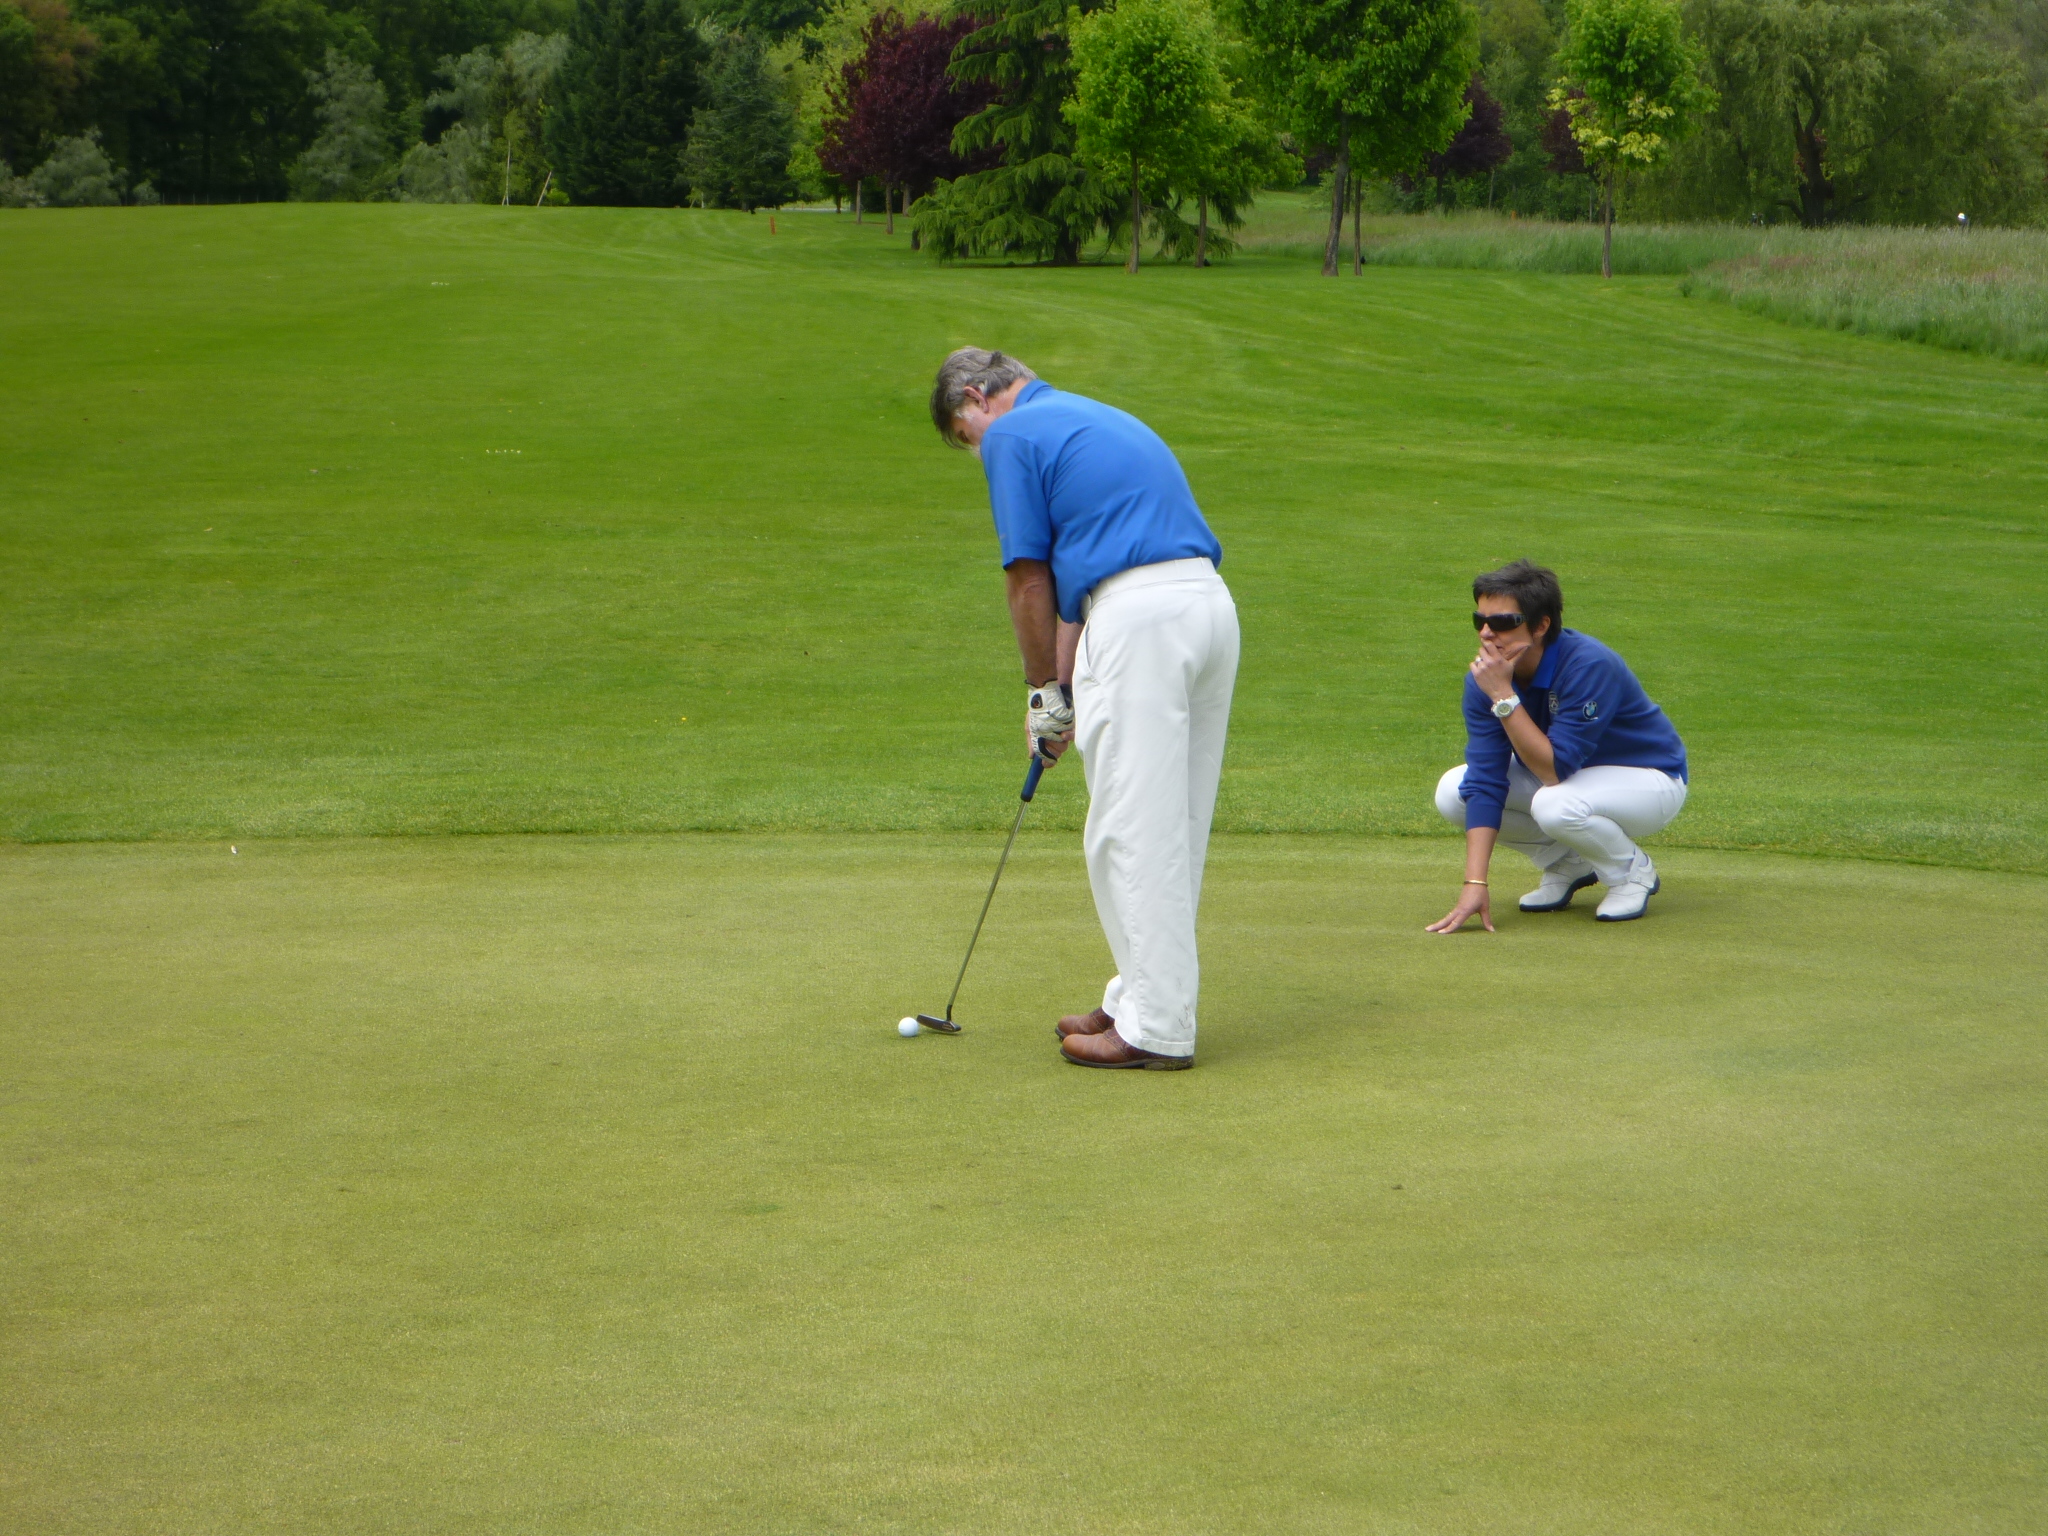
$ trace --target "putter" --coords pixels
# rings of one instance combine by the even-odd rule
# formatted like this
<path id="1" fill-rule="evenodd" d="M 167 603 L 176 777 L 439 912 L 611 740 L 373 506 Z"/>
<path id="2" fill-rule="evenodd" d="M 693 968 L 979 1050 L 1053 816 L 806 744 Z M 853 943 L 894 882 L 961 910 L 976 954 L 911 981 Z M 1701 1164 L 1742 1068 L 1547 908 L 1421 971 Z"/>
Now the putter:
<path id="1" fill-rule="evenodd" d="M 1048 760 L 1038 753 L 1033 753 L 1021 793 L 1019 807 L 971 938 L 943 1017 L 921 1014 L 915 1017 L 925 1029 L 948 1034 L 959 1034 L 962 1027 L 951 1019 L 952 1011 L 994 895 L 1029 804 L 1033 797 Z"/>

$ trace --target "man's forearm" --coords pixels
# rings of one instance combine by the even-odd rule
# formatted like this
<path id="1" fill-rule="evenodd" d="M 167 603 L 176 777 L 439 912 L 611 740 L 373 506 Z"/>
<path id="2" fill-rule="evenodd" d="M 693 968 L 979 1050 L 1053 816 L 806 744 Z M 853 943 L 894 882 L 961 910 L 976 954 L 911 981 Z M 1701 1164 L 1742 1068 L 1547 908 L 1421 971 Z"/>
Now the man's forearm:
<path id="1" fill-rule="evenodd" d="M 1058 621 L 1056 641 L 1057 680 L 1071 688 L 1073 682 L 1078 646 L 1083 630 L 1083 625 L 1062 620 Z"/>
<path id="2" fill-rule="evenodd" d="M 1071 678 L 1072 663 L 1070 652 L 1065 658 L 1066 665 L 1062 670 L 1053 580 L 1047 563 L 1033 560 L 1017 560 L 1005 568 L 1008 603 L 1028 683 L 1034 685 L 1054 680 L 1067 681 Z"/>

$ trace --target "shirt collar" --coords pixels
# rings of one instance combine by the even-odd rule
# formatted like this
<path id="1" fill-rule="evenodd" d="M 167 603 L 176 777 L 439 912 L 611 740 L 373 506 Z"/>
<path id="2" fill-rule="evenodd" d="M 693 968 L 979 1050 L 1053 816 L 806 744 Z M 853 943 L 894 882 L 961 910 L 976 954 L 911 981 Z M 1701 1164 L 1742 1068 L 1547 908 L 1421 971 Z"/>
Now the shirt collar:
<path id="1" fill-rule="evenodd" d="M 1537 669 L 1530 679 L 1530 686 L 1537 691 L 1547 691 L 1551 685 L 1561 652 L 1568 632 L 1560 629 L 1555 643 L 1546 646 L 1544 654 Z"/>
<path id="2" fill-rule="evenodd" d="M 1013 403 L 1013 409 L 1027 403 L 1040 393 L 1049 391 L 1051 387 L 1041 380 L 1033 379 L 1021 390 Z"/>

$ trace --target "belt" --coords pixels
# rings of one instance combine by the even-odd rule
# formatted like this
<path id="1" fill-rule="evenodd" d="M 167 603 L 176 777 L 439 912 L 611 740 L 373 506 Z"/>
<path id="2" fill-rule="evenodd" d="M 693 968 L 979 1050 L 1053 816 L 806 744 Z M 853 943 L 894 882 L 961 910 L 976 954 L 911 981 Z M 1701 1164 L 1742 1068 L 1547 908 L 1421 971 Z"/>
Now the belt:
<path id="1" fill-rule="evenodd" d="M 1084 624 L 1095 605 L 1118 591 L 1206 576 L 1212 579 L 1216 576 L 1214 563 L 1207 557 L 1193 557 L 1160 562 L 1126 569 L 1100 581 L 1082 598 L 1081 609 Z"/>

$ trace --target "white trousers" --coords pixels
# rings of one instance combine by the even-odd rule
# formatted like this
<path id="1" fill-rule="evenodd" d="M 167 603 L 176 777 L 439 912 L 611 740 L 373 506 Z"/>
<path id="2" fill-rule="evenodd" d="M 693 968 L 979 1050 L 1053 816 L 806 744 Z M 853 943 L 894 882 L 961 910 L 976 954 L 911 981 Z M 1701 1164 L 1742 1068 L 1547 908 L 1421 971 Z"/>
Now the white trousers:
<path id="1" fill-rule="evenodd" d="M 1082 754 L 1090 800 L 1084 846 L 1092 893 L 1117 968 L 1101 1003 L 1127 1044 L 1163 1055 L 1194 1054 L 1199 975 L 1195 929 L 1204 864 L 1219 780 L 1240 645 L 1236 610 L 1227 588 L 1208 559 L 1187 559 L 1134 568 L 1105 580 L 1090 595 L 1075 670 L 1076 745 Z"/>
<path id="2" fill-rule="evenodd" d="M 1624 878 L 1639 851 L 1633 839 L 1661 832 L 1680 813 L 1688 793 L 1685 781 L 1654 769 L 1608 765 L 1584 768 L 1555 786 L 1545 786 L 1516 758 L 1510 758 L 1508 793 L 1498 843 L 1524 853 L 1542 870 L 1575 852 L 1586 859 L 1604 883 L 1611 886 Z M 1436 789 L 1436 807 L 1454 826 L 1466 827 L 1466 806 L 1459 794 L 1466 771 L 1463 763 L 1443 775 Z"/>

